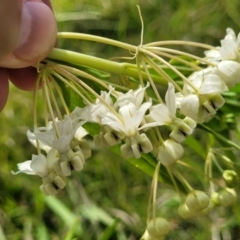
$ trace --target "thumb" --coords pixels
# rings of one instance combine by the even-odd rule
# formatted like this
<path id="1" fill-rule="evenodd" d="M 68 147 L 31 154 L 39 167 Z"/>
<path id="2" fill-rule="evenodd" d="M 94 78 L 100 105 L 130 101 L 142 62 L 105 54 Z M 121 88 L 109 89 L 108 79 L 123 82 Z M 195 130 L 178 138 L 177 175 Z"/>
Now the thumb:
<path id="1" fill-rule="evenodd" d="M 34 1 L 25 1 L 22 6 L 21 26 L 17 42 L 15 47 L 12 53 L 8 55 L 0 61 L 0 66 L 8 68 L 21 68 L 36 64 L 37 63 L 46 57 L 53 47 L 56 41 L 57 28 L 55 19 L 52 10 L 44 3 L 41 1 L 32 0 Z"/>
<path id="2" fill-rule="evenodd" d="M 21 8 L 23 0 L 0 0 L 0 37 L 1 41 L 0 50 L 0 59 L 8 54 L 12 51 L 15 46 L 20 32 L 21 16 Z"/>

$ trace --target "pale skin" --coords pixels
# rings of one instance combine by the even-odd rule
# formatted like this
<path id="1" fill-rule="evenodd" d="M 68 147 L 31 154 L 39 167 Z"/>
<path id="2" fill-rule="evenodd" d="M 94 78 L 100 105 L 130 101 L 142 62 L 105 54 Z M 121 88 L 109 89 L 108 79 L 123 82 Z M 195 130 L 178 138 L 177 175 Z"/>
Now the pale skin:
<path id="1" fill-rule="evenodd" d="M 54 46 L 56 42 L 57 27 L 51 5 L 50 0 L 0 0 L 0 79 L 0 111 L 3 109 L 7 101 L 9 88 L 9 80 L 16 86 L 21 89 L 30 91 L 34 89 L 35 80 L 37 75 L 36 68 L 30 67 L 36 65 L 47 56 Z"/>

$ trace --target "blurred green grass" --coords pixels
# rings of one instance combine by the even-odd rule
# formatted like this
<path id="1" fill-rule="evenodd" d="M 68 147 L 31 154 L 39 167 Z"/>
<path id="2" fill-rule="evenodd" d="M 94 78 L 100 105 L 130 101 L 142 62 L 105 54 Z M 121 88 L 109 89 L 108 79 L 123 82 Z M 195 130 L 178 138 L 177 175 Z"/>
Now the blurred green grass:
<path id="1" fill-rule="evenodd" d="M 67 188 L 56 197 L 46 198 L 39 191 L 40 179 L 35 176 L 20 175 L 14 176 L 9 172 L 16 169 L 16 164 L 31 158 L 31 154 L 35 153 L 35 149 L 27 142 L 26 131 L 32 128 L 32 94 L 17 89 L 11 85 L 9 100 L 5 109 L 0 115 L 1 130 L 0 141 L 0 157 L 1 161 L 0 176 L 0 239 L 22 239 L 26 240 L 37 239 L 41 240 L 52 239 L 97 239 L 101 240 L 108 239 L 134 240 L 139 238 L 144 230 L 151 178 L 143 174 L 125 161 L 105 150 L 100 152 L 95 150 L 92 158 L 88 160 L 83 171 L 75 174 L 68 183 Z M 94 34 L 136 44 L 140 42 L 141 26 L 136 5 L 140 5 L 145 24 L 144 43 L 160 40 L 174 39 L 191 40 L 215 45 L 219 45 L 219 40 L 224 36 L 226 27 L 230 27 L 239 33 L 240 2 L 236 0 L 207 1 L 203 0 L 189 2 L 188 0 L 174 0 L 168 1 L 160 0 L 132 1 L 122 0 L 81 0 L 63 1 L 52 0 L 53 5 L 58 23 L 59 31 L 73 31 Z M 219 215 L 213 214 L 208 218 L 185 221 L 176 216 L 176 207 L 178 203 L 178 199 L 173 191 L 164 189 L 164 184 L 160 184 L 158 196 L 159 213 L 171 221 L 171 226 L 173 230 L 166 239 L 200 239 L 211 239 L 211 229 L 217 231 L 224 231 L 226 236 L 233 236 L 225 239 L 240 239 L 239 223 L 240 209 L 237 203 L 233 209 L 219 209 Z M 60 47 L 108 58 L 121 55 L 122 53 L 113 48 L 99 44 L 66 40 L 60 40 Z M 198 49 L 187 49 L 199 54 L 203 54 Z M 41 104 L 37 107 L 41 110 Z M 220 220 L 217 216 L 221 216 Z"/>

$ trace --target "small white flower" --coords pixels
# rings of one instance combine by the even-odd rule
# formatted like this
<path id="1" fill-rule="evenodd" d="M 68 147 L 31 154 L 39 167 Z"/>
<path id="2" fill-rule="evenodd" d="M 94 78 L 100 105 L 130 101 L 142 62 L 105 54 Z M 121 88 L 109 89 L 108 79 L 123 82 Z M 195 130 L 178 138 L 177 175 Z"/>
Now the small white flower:
<path id="1" fill-rule="evenodd" d="M 212 68 L 210 68 L 202 71 L 196 72 L 189 77 L 189 79 L 196 89 L 193 88 L 187 84 L 184 85 L 183 91 L 185 95 L 184 96 L 179 93 L 177 94 L 177 98 L 179 107 L 182 114 L 191 118 L 197 122 L 202 123 L 207 121 L 212 118 L 218 108 L 219 109 L 224 103 L 224 99 L 220 96 L 220 92 L 221 93 L 228 90 L 226 85 L 217 74 L 212 73 Z M 220 105 L 220 101 L 215 104 L 214 100 L 218 99 L 222 100 Z"/>
<path id="2" fill-rule="evenodd" d="M 125 134 L 125 136 L 130 137 L 131 137 L 137 134 L 139 130 L 149 127 L 158 125 L 155 123 L 144 124 L 143 126 L 140 126 L 144 118 L 145 112 L 149 109 L 152 104 L 152 102 L 151 101 L 143 103 L 138 110 L 135 105 L 133 103 L 129 103 L 119 108 L 119 117 L 114 114 L 115 113 L 108 112 L 102 119 L 101 124 L 109 126 L 112 129 Z"/>
<path id="3" fill-rule="evenodd" d="M 174 140 L 179 143 L 185 140 L 186 136 L 192 134 L 193 130 L 196 126 L 196 125 L 195 121 L 187 117 L 186 116 L 186 121 L 176 117 L 176 105 L 175 94 L 175 90 L 174 86 L 170 83 L 168 85 L 168 89 L 166 93 L 165 100 L 166 104 L 159 104 L 154 106 L 150 108 L 150 113 L 148 118 L 148 115 L 146 119 L 151 121 L 151 119 L 160 125 L 166 125 L 170 126 L 173 131 L 170 133 L 170 137 Z"/>
<path id="4" fill-rule="evenodd" d="M 221 40 L 221 47 L 217 47 L 216 49 L 205 51 L 206 58 L 210 61 L 214 62 L 218 62 L 222 60 L 230 60 L 239 61 L 240 59 L 240 55 L 238 50 L 240 46 L 240 35 L 239 33 L 237 37 L 235 33 L 231 28 L 227 28 L 226 33 L 227 31 L 227 34 L 223 40 Z"/>
<path id="5" fill-rule="evenodd" d="M 228 87 L 231 87 L 238 83 L 240 83 L 240 63 L 234 61 L 228 60 L 224 61 L 222 61 L 213 69 L 213 73 L 219 76 L 224 82 Z"/>
<path id="6" fill-rule="evenodd" d="M 37 139 L 43 144 L 55 149 L 60 153 L 62 153 L 67 152 L 70 148 L 70 144 L 77 130 L 84 122 L 79 122 L 78 119 L 73 120 L 67 115 L 66 114 L 63 120 L 56 123 L 59 134 L 59 136 L 58 137 L 55 128 L 53 127 L 50 129 L 46 127 L 42 127 L 35 129 L 34 133 L 35 137 L 35 139 Z"/>
<path id="7" fill-rule="evenodd" d="M 57 154 L 56 150 L 52 149 L 47 153 L 47 157 L 46 157 L 42 154 L 36 155 L 32 155 L 32 160 L 29 160 L 22 163 L 17 164 L 19 171 L 15 172 L 12 172 L 13 174 L 24 173 L 32 175 L 37 175 L 41 177 L 44 177 L 48 175 L 53 169 L 54 165 L 58 160 Z"/>
<path id="8" fill-rule="evenodd" d="M 234 31 L 230 28 L 227 28 L 227 34 L 223 40 L 221 40 L 221 46 L 220 50 L 219 50 L 223 60 L 238 60 L 239 56 L 238 48 L 240 47 L 240 33 L 236 38 L 236 35 Z"/>

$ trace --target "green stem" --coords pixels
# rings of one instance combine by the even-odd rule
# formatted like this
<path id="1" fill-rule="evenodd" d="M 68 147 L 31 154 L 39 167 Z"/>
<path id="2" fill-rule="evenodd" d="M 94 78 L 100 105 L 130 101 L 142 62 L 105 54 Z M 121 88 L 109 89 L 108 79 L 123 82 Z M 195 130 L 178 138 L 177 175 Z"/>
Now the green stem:
<path id="1" fill-rule="evenodd" d="M 48 58 L 53 60 L 66 62 L 67 63 L 71 63 L 97 69 L 105 72 L 118 74 L 130 76 L 138 79 L 139 75 L 139 73 L 136 64 L 121 63 L 115 62 L 108 60 L 95 57 L 84 54 L 78 53 L 71 51 L 54 48 L 50 54 L 49 53 Z M 167 82 L 161 77 L 154 75 L 152 75 L 152 80 L 153 78 L 154 82 L 162 85 L 167 85 Z M 148 77 L 146 73 L 142 71 L 142 74 L 143 80 L 148 81 Z"/>
<path id="2" fill-rule="evenodd" d="M 102 43 L 125 49 L 129 51 L 135 52 L 137 51 L 137 47 L 133 45 L 125 43 L 115 40 L 98 36 L 88 34 L 69 32 L 60 32 L 57 34 L 58 38 L 63 38 L 74 39 L 92 41 Z"/>
<path id="3" fill-rule="evenodd" d="M 212 134 L 221 141 L 227 144 L 227 145 L 239 150 L 240 150 L 240 146 L 232 141 L 226 138 L 220 134 L 211 129 L 205 125 L 201 124 L 199 124 L 199 128 L 200 127 L 208 132 L 210 132 Z"/>

